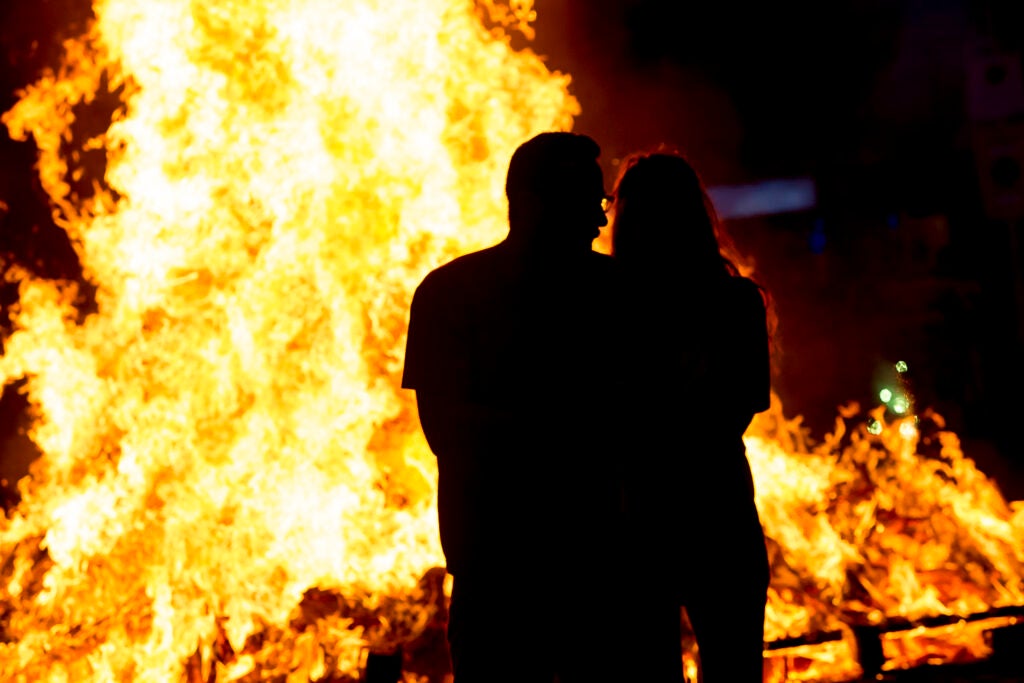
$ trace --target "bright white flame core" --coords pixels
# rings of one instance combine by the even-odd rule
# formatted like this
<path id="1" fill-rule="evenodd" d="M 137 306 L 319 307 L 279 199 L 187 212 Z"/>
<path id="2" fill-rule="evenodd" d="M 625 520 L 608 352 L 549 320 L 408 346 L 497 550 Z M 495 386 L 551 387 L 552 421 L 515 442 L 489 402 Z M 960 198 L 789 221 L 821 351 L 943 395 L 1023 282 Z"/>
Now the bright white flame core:
<path id="1" fill-rule="evenodd" d="M 15 558 L 1 585 L 12 601 L 11 641 L 1 645 L 3 678 L 165 680 L 178 676 L 191 656 L 210 664 L 219 633 L 240 653 L 248 637 L 287 627 L 308 588 L 330 590 L 352 602 L 320 622 L 308 659 L 293 653 L 306 632 L 278 639 L 301 664 L 276 662 L 266 646 L 229 661 L 232 677 L 256 670 L 354 672 L 363 646 L 408 636 L 429 617 L 417 583 L 431 567 L 442 566 L 434 510 L 434 462 L 419 433 L 409 397 L 398 389 L 409 297 L 425 272 L 456 254 L 496 241 L 505 233 L 504 170 L 515 146 L 538 131 L 570 128 L 578 109 L 565 75 L 550 72 L 530 51 L 513 51 L 504 32 L 485 30 L 477 11 L 523 26 L 530 3 L 501 6 L 455 0 L 277 1 L 106 0 L 95 4 L 96 21 L 84 38 L 69 42 L 63 70 L 43 77 L 3 119 L 14 138 L 33 137 L 40 149 L 40 175 L 95 291 L 95 312 L 80 320 L 74 287 L 24 277 L 14 333 L 6 342 L 0 370 L 5 384 L 23 377 L 35 416 L 31 435 L 43 454 L 21 487 L 23 502 L 0 527 L 0 556 Z M 91 143 L 75 139 L 74 121 L 86 117 L 106 78 L 123 102 L 107 131 Z M 71 190 L 75 161 L 61 144 L 105 149 L 105 184 L 94 194 Z M 355 617 L 382 614 L 368 625 Z"/>

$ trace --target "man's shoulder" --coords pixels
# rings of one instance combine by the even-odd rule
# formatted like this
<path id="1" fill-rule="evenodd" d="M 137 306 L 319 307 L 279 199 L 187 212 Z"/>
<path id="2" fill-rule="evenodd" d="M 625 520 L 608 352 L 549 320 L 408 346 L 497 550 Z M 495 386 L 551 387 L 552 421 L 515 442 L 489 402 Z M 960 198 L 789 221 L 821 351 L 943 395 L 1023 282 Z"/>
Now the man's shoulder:
<path id="1" fill-rule="evenodd" d="M 494 263 L 499 259 L 494 246 L 458 256 L 433 269 L 424 277 L 419 286 L 420 289 L 440 289 L 465 286 L 467 280 L 479 280 L 481 273 L 490 272 Z"/>

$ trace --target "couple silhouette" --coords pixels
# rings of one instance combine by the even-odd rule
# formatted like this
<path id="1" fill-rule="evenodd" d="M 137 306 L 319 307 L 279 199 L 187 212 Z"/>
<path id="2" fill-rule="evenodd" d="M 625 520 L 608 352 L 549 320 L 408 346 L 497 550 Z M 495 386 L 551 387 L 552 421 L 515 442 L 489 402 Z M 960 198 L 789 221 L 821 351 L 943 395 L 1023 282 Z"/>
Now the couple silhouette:
<path id="1" fill-rule="evenodd" d="M 754 414 L 769 408 L 769 350 L 764 293 L 723 255 L 714 213 L 701 181 L 684 157 L 674 152 L 637 153 L 624 161 L 611 197 L 606 192 L 597 141 L 576 133 L 546 131 L 525 142 L 512 155 L 506 177 L 509 235 L 495 245 L 457 258 L 431 271 L 415 290 L 410 312 L 403 387 L 414 390 L 422 429 L 438 463 L 438 510 L 441 544 L 453 582 L 447 633 L 454 683 L 678 683 L 683 680 L 680 609 L 684 604 L 696 638 L 704 683 L 762 681 L 763 620 L 770 571 L 742 436 Z M 614 202 L 611 256 L 592 251 L 592 242 L 608 223 L 609 203 Z"/>

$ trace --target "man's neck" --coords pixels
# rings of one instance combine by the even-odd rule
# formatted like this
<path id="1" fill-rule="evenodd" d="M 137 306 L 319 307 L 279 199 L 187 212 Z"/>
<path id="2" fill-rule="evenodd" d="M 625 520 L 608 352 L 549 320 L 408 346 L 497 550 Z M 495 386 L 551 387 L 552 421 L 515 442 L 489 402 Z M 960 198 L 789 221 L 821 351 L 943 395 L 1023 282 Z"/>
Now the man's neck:
<path id="1" fill-rule="evenodd" d="M 571 245 L 555 243 L 538 237 L 533 233 L 511 231 L 504 241 L 506 248 L 525 260 L 539 263 L 550 262 L 555 263 L 584 258 L 593 251 L 590 245 Z"/>

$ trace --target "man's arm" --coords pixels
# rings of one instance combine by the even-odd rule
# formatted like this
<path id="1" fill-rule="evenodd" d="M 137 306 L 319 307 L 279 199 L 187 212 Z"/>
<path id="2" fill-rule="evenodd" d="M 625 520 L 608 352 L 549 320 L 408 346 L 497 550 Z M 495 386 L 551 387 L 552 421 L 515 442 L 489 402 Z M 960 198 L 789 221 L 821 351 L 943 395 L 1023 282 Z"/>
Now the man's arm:
<path id="1" fill-rule="evenodd" d="M 482 445 L 513 433 L 517 423 L 512 410 L 484 403 L 473 391 L 472 349 L 469 311 L 465 310 L 460 295 L 450 284 L 431 273 L 416 290 L 411 306 L 402 387 L 415 390 L 420 423 L 430 448 L 438 456 L 473 452 Z"/>
<path id="2" fill-rule="evenodd" d="M 429 446 L 436 456 L 444 457 L 450 454 L 473 452 L 482 445 L 503 437 L 510 438 L 521 425 L 519 420 L 511 410 L 480 404 L 449 394 L 417 390 L 416 395 L 420 423 Z"/>

